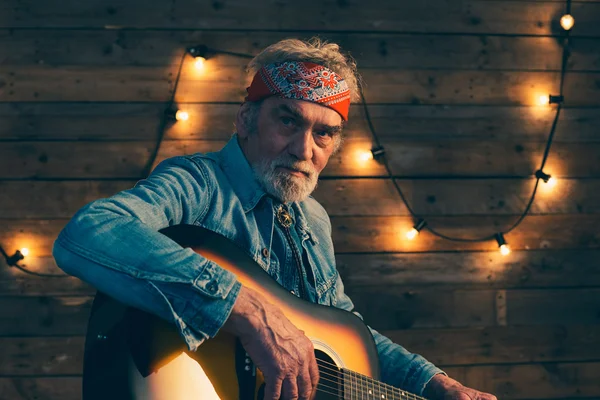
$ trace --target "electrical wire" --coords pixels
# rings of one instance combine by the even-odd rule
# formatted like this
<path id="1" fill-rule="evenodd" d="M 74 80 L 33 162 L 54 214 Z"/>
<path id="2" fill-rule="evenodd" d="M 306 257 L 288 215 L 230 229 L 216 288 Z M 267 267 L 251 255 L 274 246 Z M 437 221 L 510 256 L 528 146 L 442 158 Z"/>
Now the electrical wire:
<path id="1" fill-rule="evenodd" d="M 167 104 L 167 106 L 161 117 L 158 130 L 158 136 L 156 144 L 152 153 L 143 171 L 142 177 L 147 177 L 150 173 L 158 155 L 164 136 L 169 118 L 168 113 L 173 107 L 177 90 L 179 83 L 184 62 L 187 54 L 187 50 L 184 50 L 179 63 L 178 70 L 174 84 L 172 94 Z"/>
<path id="2" fill-rule="evenodd" d="M 6 262 L 9 267 L 14 267 L 23 272 L 27 274 L 40 277 L 59 278 L 67 278 L 72 276 L 65 274 L 49 274 L 39 273 L 32 271 L 26 269 L 25 266 L 21 266 L 16 263 L 12 264 L 9 261 L 10 256 L 6 253 L 4 249 L 0 246 L 0 252 L 4 257 Z"/>
<path id="3" fill-rule="evenodd" d="M 159 124 L 157 141 L 151 156 L 144 169 L 143 176 L 148 176 L 156 159 L 163 141 L 167 123 L 169 119 L 168 113 L 173 107 L 185 59 L 188 52 L 184 50 L 180 60 L 172 94 L 163 113 Z M 564 79 L 570 52 L 570 30 L 565 30 L 560 73 L 559 96 L 563 98 Z M 408 211 L 414 219 L 421 219 L 411 206 L 396 180 L 384 153 L 381 157 L 388 176 Z M 497 233 L 475 238 L 469 238 L 455 237 L 441 233 L 427 224 L 423 228 L 439 238 L 451 241 L 460 242 L 482 242 L 494 239 Z M 381 143 L 374 127 L 365 96 L 362 84 L 359 80 L 358 85 L 366 120 L 376 148 L 382 148 Z M 548 137 L 539 171 L 542 171 L 547 161 L 555 133 L 562 107 L 562 99 L 557 106 L 555 117 Z M 539 185 L 540 177 L 536 177 L 536 182 L 528 203 L 519 217 L 512 226 L 501 233 L 506 235 L 518 227 L 528 214 L 535 199 Z M 12 266 L 27 274 L 41 277 L 64 278 L 70 277 L 70 275 L 46 274 L 33 272 L 15 263 Z M 248 54 L 209 49 L 214 54 L 224 54 L 244 58 L 254 58 L 252 54 Z M 10 257 L 0 245 L 0 250 L 8 265 Z M 566 8 L 567 14 L 570 13 L 571 0 L 567 0 Z"/>
<path id="4" fill-rule="evenodd" d="M 423 229 L 440 238 L 451 241 L 460 242 L 468 242 L 472 243 L 489 241 L 494 239 L 498 233 L 489 234 L 485 236 L 469 238 L 456 237 L 444 234 L 431 227 L 430 225 L 426 225 Z M 416 220 L 424 219 L 414 211 L 393 175 L 385 154 L 380 158 L 388 176 L 395 188 L 402 201 L 411 215 Z M 564 41 L 562 54 L 559 89 L 559 96 L 563 97 L 564 80 L 568 59 L 570 55 L 569 38 L 570 30 L 564 32 Z M 546 163 L 554 137 L 560 114 L 562 107 L 562 99 L 557 106 L 556 112 L 546 144 L 541 164 L 539 170 L 542 171 Z M 362 85 L 359 82 L 359 89 L 366 120 L 376 148 L 381 148 L 381 143 L 375 129 L 369 112 Z M 540 178 L 537 177 L 534 188 L 527 204 L 523 211 L 512 226 L 501 233 L 507 234 L 517 228 L 529 213 L 538 190 Z M 570 0 L 567 0 L 567 12 L 570 8 Z"/>

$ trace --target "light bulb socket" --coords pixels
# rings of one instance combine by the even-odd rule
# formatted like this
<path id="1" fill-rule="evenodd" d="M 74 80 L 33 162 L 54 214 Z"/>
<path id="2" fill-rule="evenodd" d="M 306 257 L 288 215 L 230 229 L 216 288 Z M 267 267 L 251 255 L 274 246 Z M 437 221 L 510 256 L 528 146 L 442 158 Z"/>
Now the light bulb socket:
<path id="1" fill-rule="evenodd" d="M 548 182 L 551 177 L 551 175 L 545 173 L 541 170 L 537 170 L 535 174 L 536 178 L 543 180 L 546 184 Z"/>
<path id="2" fill-rule="evenodd" d="M 188 48 L 187 51 L 191 56 L 195 58 L 198 57 L 202 57 L 206 59 L 208 58 L 210 52 L 207 46 L 205 45 L 196 45 L 198 46 L 193 46 Z"/>
<path id="3" fill-rule="evenodd" d="M 383 146 L 379 146 L 372 149 L 371 148 L 371 152 L 373 156 L 373 158 L 376 158 L 385 154 L 385 150 Z"/>
<path id="4" fill-rule="evenodd" d="M 177 121 L 176 115 L 179 110 L 175 107 L 172 107 L 165 110 L 165 115 L 167 119 L 173 122 Z"/>
<path id="5" fill-rule="evenodd" d="M 417 223 L 413 228 L 418 232 L 420 232 L 427 224 L 427 222 L 423 219 L 419 219 Z"/>
<path id="6" fill-rule="evenodd" d="M 564 100 L 564 96 L 562 95 L 551 95 L 550 93 L 549 98 L 549 104 L 558 104 L 563 102 Z"/>
<path id="7" fill-rule="evenodd" d="M 507 244 L 504 237 L 502 233 L 497 233 L 495 236 L 495 238 L 497 242 L 499 247 L 500 247 Z"/>
<path id="8" fill-rule="evenodd" d="M 24 259 L 24 257 L 20 250 L 17 250 L 14 255 L 11 256 L 6 258 L 7 264 L 10 266 L 16 266 L 19 261 Z"/>

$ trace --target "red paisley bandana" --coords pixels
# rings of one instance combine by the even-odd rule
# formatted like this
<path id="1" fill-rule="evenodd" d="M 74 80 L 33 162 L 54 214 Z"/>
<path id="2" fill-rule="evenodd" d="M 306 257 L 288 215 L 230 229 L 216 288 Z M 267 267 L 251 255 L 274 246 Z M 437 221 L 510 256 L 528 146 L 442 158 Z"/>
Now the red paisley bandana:
<path id="1" fill-rule="evenodd" d="M 284 98 L 311 101 L 333 109 L 341 115 L 343 120 L 347 121 L 350 102 L 350 92 L 346 82 L 342 77 L 324 66 L 309 62 L 291 61 L 266 65 L 256 73 L 251 84 L 247 89 L 248 95 L 245 101 L 258 101 L 274 95 Z"/>

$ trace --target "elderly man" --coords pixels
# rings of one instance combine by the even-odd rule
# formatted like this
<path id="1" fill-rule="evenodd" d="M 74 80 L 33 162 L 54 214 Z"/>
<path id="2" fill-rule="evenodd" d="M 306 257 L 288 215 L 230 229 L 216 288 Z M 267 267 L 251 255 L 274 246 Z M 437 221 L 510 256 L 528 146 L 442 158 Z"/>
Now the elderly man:
<path id="1" fill-rule="evenodd" d="M 220 152 L 174 157 L 161 162 L 148 178 L 140 181 L 133 188 L 93 202 L 80 209 L 60 234 L 54 245 L 53 256 L 63 270 L 84 280 L 123 303 L 146 310 L 175 323 L 191 351 L 222 329 L 235 334 L 265 377 L 267 399 L 307 399 L 316 394 L 319 375 L 312 342 L 283 315 L 281 311 L 258 293 L 240 284 L 235 275 L 191 250 L 183 248 L 157 231 L 170 225 L 191 224 L 219 233 L 244 248 L 257 264 L 292 293 L 307 300 L 352 311 L 353 307 L 336 269 L 328 214 L 310 195 L 317 185 L 318 176 L 341 144 L 343 124 L 347 121 L 351 96 L 357 98 L 357 76 L 354 61 L 340 52 L 339 46 L 314 39 L 308 42 L 290 39 L 271 45 L 252 60 L 248 68 L 254 75 L 246 100 L 239 109 L 236 122 L 237 132 Z M 442 399 L 496 399 L 490 395 L 463 386 L 419 355 L 413 354 L 371 328 L 379 355 L 383 381 L 418 395 Z"/>

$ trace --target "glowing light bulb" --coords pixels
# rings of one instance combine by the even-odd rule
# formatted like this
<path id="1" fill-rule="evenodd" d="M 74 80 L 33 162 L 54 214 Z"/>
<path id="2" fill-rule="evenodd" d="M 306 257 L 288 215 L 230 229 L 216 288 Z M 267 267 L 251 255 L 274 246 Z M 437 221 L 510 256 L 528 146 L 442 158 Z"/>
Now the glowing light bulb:
<path id="1" fill-rule="evenodd" d="M 550 177 L 545 183 L 548 188 L 553 188 L 557 183 L 557 182 L 556 178 L 552 177 Z"/>
<path id="2" fill-rule="evenodd" d="M 175 116 L 176 120 L 181 121 L 187 121 L 189 118 L 189 113 L 185 111 L 179 110 L 178 109 Z"/>
<path id="3" fill-rule="evenodd" d="M 21 249 L 20 250 L 21 254 L 25 257 L 29 255 L 29 249 L 27 248 L 23 248 Z"/>
<path id="4" fill-rule="evenodd" d="M 206 58 L 205 58 L 201 56 L 197 56 L 199 57 L 195 57 L 195 67 L 196 69 L 201 70 L 203 69 L 205 64 Z"/>
<path id="5" fill-rule="evenodd" d="M 564 14 L 560 20 L 560 25 L 561 23 L 562 28 L 568 31 L 574 26 L 574 17 L 569 14 Z"/>
<path id="6" fill-rule="evenodd" d="M 540 95 L 538 99 L 539 104 L 542 105 L 548 105 L 550 101 L 548 95 Z"/>
<path id="7" fill-rule="evenodd" d="M 420 232 L 427 224 L 428 223 L 422 218 L 418 220 L 417 224 L 413 226 L 411 230 L 407 231 L 406 236 L 407 240 L 412 240 L 416 238 Z"/>
<path id="8" fill-rule="evenodd" d="M 406 235 L 407 239 L 412 240 L 416 238 L 418 236 L 419 232 L 417 229 L 413 228 L 407 232 Z"/>
<path id="9" fill-rule="evenodd" d="M 508 244 L 502 244 L 499 249 L 500 249 L 500 253 L 504 256 L 506 256 L 510 254 L 511 252 L 511 250 Z"/>
<path id="10" fill-rule="evenodd" d="M 361 151 L 358 156 L 360 161 L 366 162 L 373 159 L 373 153 L 370 151 Z"/>

